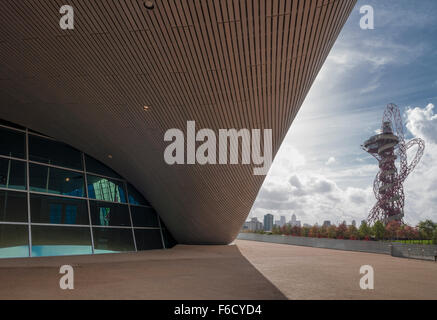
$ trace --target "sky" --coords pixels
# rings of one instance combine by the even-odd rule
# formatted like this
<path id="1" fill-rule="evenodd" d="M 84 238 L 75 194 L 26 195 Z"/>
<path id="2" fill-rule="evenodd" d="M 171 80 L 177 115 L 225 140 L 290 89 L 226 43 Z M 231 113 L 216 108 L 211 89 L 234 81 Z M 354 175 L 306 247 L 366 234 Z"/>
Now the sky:
<path id="1" fill-rule="evenodd" d="M 272 213 L 277 220 L 283 214 L 288 221 L 293 213 L 302 223 L 315 224 L 328 220 L 336 224 L 355 220 L 358 224 L 365 219 L 376 201 L 372 190 L 373 180 L 378 171 L 377 161 L 361 149 L 360 145 L 380 128 L 383 113 L 387 103 L 396 103 L 401 109 L 407 139 L 419 137 L 425 140 L 425 153 L 421 161 L 405 182 L 405 222 L 414 226 L 423 219 L 437 220 L 437 21 L 437 0 L 413 0 L 359 0 L 345 25 L 282 144 L 249 215 L 261 219 L 267 213 Z M 374 10 L 374 30 L 364 30 L 360 29 L 360 7 L 370 4 Z"/>

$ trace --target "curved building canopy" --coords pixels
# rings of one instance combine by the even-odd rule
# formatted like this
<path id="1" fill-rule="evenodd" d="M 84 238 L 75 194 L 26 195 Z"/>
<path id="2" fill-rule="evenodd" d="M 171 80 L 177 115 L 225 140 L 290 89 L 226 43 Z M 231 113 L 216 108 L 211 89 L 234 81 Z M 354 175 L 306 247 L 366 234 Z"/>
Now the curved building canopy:
<path id="1" fill-rule="evenodd" d="M 163 139 L 168 129 L 179 128 L 185 133 L 188 121 L 194 120 L 197 129 L 210 128 L 216 132 L 220 129 L 272 129 L 273 155 L 277 151 L 315 78 L 356 1 L 304 0 L 230 0 L 226 1 L 204 0 L 156 0 L 153 9 L 147 9 L 142 0 L 72 0 L 66 1 L 74 10 L 74 30 L 60 29 L 60 2 L 53 0 L 16 1 L 1 0 L 0 5 L 0 117 L 65 142 L 109 166 L 125 178 L 149 200 L 177 241 L 184 243 L 228 243 L 234 239 L 247 216 L 264 178 L 253 174 L 253 165 L 240 164 L 224 165 L 202 165 L 198 164 L 168 165 L 164 160 L 164 150 L 170 144 Z"/>

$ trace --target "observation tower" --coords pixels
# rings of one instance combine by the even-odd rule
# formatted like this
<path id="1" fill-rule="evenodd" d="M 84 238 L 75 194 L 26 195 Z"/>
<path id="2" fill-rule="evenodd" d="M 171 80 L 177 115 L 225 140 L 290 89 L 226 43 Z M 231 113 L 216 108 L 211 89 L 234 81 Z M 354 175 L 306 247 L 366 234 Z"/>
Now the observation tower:
<path id="1" fill-rule="evenodd" d="M 377 202 L 372 209 L 367 220 L 371 223 L 375 222 L 379 220 L 385 223 L 392 221 L 403 221 L 404 213 L 404 203 L 405 199 L 403 187 L 403 183 L 407 177 L 419 162 L 424 152 L 424 141 L 418 137 L 405 143 L 402 120 L 399 109 L 395 104 L 389 104 L 385 110 L 382 121 L 381 129 L 379 133 L 369 138 L 362 146 L 363 149 L 377 159 L 379 163 L 379 171 L 375 178 L 373 189 Z M 407 155 L 407 150 L 415 145 L 418 147 L 417 152 L 409 165 Z M 399 171 L 396 165 L 398 159 L 399 161 Z"/>

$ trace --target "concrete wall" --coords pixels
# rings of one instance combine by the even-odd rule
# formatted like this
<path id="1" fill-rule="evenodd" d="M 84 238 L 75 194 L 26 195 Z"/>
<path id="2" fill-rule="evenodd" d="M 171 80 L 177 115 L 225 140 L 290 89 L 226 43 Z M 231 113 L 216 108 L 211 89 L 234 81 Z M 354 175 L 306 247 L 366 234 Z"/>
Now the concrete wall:
<path id="1" fill-rule="evenodd" d="M 247 233 L 240 233 L 237 239 L 246 240 L 250 240 L 295 245 L 321 248 L 345 250 L 350 251 L 358 251 L 376 253 L 390 254 L 391 251 L 389 242 L 369 241 L 345 240 L 321 238 L 299 237 L 293 236 Z"/>
<path id="2" fill-rule="evenodd" d="M 426 260 L 437 261 L 437 245 L 430 245 L 410 244 L 392 243 L 393 245 L 391 254 L 392 256 L 418 259 Z"/>
<path id="3" fill-rule="evenodd" d="M 398 257 L 403 257 L 436 261 L 434 260 L 437 255 L 437 245 L 417 245 L 376 241 L 345 240 L 335 239 L 320 238 L 300 237 L 280 235 L 275 235 L 248 233 L 240 233 L 236 239 L 267 242 L 293 245 L 306 246 L 321 248 L 366 252 L 374 253 L 387 254 Z"/>

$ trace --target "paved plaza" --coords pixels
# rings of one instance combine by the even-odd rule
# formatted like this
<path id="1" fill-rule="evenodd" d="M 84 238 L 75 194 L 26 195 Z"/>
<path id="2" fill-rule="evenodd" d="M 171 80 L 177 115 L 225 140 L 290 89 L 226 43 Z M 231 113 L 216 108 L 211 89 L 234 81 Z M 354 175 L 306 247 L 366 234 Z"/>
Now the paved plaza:
<path id="1" fill-rule="evenodd" d="M 437 263 L 433 262 L 397 258 L 386 255 L 304 247 L 251 241 L 238 240 L 231 246 L 191 246 L 179 245 L 169 250 L 146 251 L 137 253 L 18 259 L 0 259 L 0 299 L 437 299 Z M 375 290 L 361 290 L 359 286 L 360 275 L 359 270 L 361 265 L 371 265 L 375 272 Z M 72 265 L 74 269 L 74 290 L 61 290 L 59 286 L 59 267 L 66 264 Z"/>

